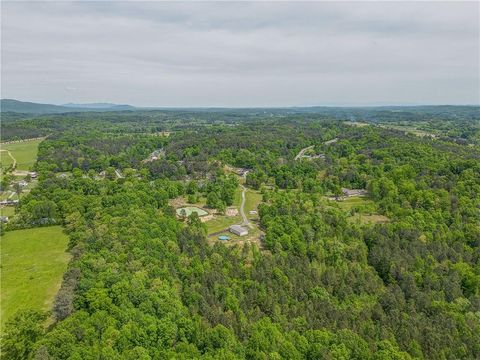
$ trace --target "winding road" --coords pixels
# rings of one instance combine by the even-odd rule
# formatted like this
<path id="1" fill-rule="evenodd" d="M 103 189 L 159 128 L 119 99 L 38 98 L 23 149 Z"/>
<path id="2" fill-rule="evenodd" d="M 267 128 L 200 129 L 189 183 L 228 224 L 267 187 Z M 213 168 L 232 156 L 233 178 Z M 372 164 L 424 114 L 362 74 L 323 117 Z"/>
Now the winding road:
<path id="1" fill-rule="evenodd" d="M 305 152 L 314 148 L 315 146 L 316 145 L 313 145 L 306 147 L 300 150 L 300 152 L 295 156 L 294 160 L 298 160 L 303 157 Z M 329 140 L 325 142 L 324 141 L 324 145 L 328 145 L 334 143 L 338 141 L 338 138 L 334 138 L 334 139 Z"/>
<path id="2" fill-rule="evenodd" d="M 300 152 L 295 156 L 294 160 L 297 160 L 304 156 L 304 153 L 309 150 L 314 148 L 314 145 L 312 145 L 307 147 L 300 150 Z"/>

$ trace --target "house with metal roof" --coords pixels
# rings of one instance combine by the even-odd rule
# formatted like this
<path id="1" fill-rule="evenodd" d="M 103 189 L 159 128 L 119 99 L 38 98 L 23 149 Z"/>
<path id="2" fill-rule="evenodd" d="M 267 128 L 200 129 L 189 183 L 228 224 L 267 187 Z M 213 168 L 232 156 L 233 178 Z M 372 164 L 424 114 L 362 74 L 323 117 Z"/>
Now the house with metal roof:
<path id="1" fill-rule="evenodd" d="M 244 236 L 248 234 L 248 229 L 240 225 L 232 225 L 229 227 L 229 231 L 234 234 L 238 236 Z"/>

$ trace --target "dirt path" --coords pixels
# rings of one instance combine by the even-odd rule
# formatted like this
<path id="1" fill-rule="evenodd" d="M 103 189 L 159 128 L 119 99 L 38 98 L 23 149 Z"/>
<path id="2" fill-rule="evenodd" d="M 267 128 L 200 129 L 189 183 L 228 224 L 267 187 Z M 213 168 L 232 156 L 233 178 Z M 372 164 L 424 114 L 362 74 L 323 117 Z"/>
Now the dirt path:
<path id="1" fill-rule="evenodd" d="M 314 148 L 315 146 L 316 145 L 313 145 L 306 147 L 300 150 L 300 152 L 295 156 L 294 160 L 298 160 L 304 156 L 305 152 Z M 334 138 L 334 139 L 324 142 L 325 145 L 328 145 L 334 143 L 338 141 L 338 138 Z"/>
<path id="2" fill-rule="evenodd" d="M 314 145 L 310 145 L 312 146 L 307 146 L 309 147 L 304 148 L 295 156 L 294 160 L 297 160 L 304 156 L 304 154 L 305 152 L 314 148 Z"/>
<path id="3" fill-rule="evenodd" d="M 124 178 L 123 174 L 117 169 L 116 168 L 115 173 L 117 177 L 117 178 L 121 179 L 119 178 Z"/>
<path id="4" fill-rule="evenodd" d="M 334 143 L 338 141 L 338 138 L 334 138 L 334 139 L 324 142 L 325 145 L 328 145 Z"/>
<path id="5" fill-rule="evenodd" d="M 13 165 L 12 168 L 15 169 L 16 167 L 17 162 L 15 158 L 13 156 L 9 150 L 1 149 L 0 151 L 4 152 L 8 152 L 7 153 L 12 160 L 13 161 Z"/>

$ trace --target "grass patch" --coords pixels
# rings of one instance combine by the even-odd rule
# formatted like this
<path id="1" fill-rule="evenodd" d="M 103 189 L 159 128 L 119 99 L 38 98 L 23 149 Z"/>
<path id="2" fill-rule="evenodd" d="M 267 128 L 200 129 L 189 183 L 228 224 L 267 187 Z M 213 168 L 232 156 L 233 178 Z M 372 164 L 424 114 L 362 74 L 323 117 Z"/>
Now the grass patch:
<path id="1" fill-rule="evenodd" d="M 2 168 L 6 168 L 12 165 L 14 161 L 13 160 L 13 159 L 9 154 L 7 151 L 0 151 L 0 163 Z M 4 150 L 4 146 L 2 144 L 2 150 Z"/>
<path id="2" fill-rule="evenodd" d="M 15 207 L 11 206 L 7 206 L 9 207 L 4 207 L 0 208 L 0 216 L 4 216 L 13 217 L 15 213 Z"/>
<path id="3" fill-rule="evenodd" d="M 389 221 L 388 217 L 384 216 L 385 215 L 373 214 L 363 214 L 357 213 L 349 218 L 348 220 L 352 222 L 358 222 L 362 224 L 372 224 L 385 223 Z"/>
<path id="4" fill-rule="evenodd" d="M 193 212 L 198 213 L 196 214 L 200 217 L 203 216 L 208 215 L 208 212 L 198 207 L 194 206 L 191 206 L 187 207 L 177 208 L 176 211 L 177 215 L 181 216 L 184 209 L 186 217 L 190 216 Z"/>
<path id="5" fill-rule="evenodd" d="M 431 136 L 435 137 L 436 135 L 433 133 L 418 129 L 414 126 L 393 125 L 391 124 L 381 124 L 380 126 L 384 128 L 396 130 L 401 131 L 415 135 L 420 137 Z"/>
<path id="6" fill-rule="evenodd" d="M 16 159 L 17 163 L 16 170 L 29 170 L 34 164 L 36 160 L 38 151 L 38 146 L 42 140 L 38 140 L 34 140 L 17 143 L 7 144 L 2 144 L 1 148 L 4 150 L 9 150 L 14 158 Z M 6 152 L 2 151 L 2 166 L 8 166 L 6 162 L 4 164 L 4 160 L 8 161 L 9 158 L 11 162 L 12 161 Z"/>
<path id="7" fill-rule="evenodd" d="M 242 190 L 239 186 L 235 191 L 234 198 L 232 206 L 234 206 L 238 208 L 239 211 L 241 203 L 242 202 L 242 198 L 241 193 L 242 195 Z"/>
<path id="8" fill-rule="evenodd" d="M 257 218 L 258 218 L 258 215 L 251 215 L 250 216 L 249 211 L 253 210 L 257 210 L 258 206 L 262 201 L 262 194 L 258 191 L 248 189 L 245 195 L 246 196 L 245 207 L 245 213 L 248 219 Z"/>
<path id="9" fill-rule="evenodd" d="M 352 208 L 367 207 L 375 208 L 375 203 L 370 199 L 366 197 L 349 197 L 349 198 L 339 201 L 336 202 L 339 208 L 344 209 L 342 210 L 350 211 Z"/>
<path id="10" fill-rule="evenodd" d="M 1 245 L 2 251 L 1 255 L 2 271 L 1 294 L 1 322 L 2 326 L 17 310 L 30 308 L 47 310 L 51 308 L 55 296 L 60 286 L 63 274 L 66 270 L 69 259 L 69 254 L 65 252 L 68 242 L 68 238 L 63 232 L 61 226 L 52 226 L 6 232 L 1 239 Z"/>
<path id="11" fill-rule="evenodd" d="M 206 222 L 204 223 L 206 224 L 208 229 L 208 233 L 212 233 L 228 228 L 230 225 L 239 224 L 243 221 L 242 220 L 241 216 L 228 217 L 226 216 L 220 215 L 216 215 L 213 219 Z"/>

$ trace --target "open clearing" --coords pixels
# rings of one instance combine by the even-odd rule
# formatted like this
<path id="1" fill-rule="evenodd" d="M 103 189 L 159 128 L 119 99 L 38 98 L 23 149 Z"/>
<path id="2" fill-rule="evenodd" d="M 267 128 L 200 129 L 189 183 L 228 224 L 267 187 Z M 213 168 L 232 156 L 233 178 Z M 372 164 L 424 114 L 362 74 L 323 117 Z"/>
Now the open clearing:
<path id="1" fill-rule="evenodd" d="M 187 207 L 177 208 L 176 211 L 177 215 L 181 216 L 182 215 L 182 211 L 184 210 L 187 217 L 191 215 L 194 211 L 199 217 L 203 216 L 208 215 L 208 212 L 198 207 L 194 206 L 191 206 Z"/>
<path id="2" fill-rule="evenodd" d="M 14 162 L 7 154 L 8 150 L 11 154 L 16 161 L 16 170 L 29 170 L 34 164 L 36 160 L 38 151 L 38 146 L 43 139 L 36 139 L 27 141 L 15 143 L 3 144 L 1 146 L 2 151 L 2 166 L 7 167 Z"/>
<path id="3" fill-rule="evenodd" d="M 361 224 L 374 224 L 387 223 L 389 220 L 389 218 L 383 215 L 377 214 L 365 214 L 357 213 L 349 218 L 348 221 L 353 222 L 358 222 Z"/>
<path id="4" fill-rule="evenodd" d="M 353 197 L 350 197 L 340 201 L 336 201 L 337 206 L 341 209 L 345 211 L 352 213 L 347 220 L 353 223 L 359 222 L 361 224 L 370 224 L 385 223 L 389 221 L 388 218 L 375 212 L 376 207 L 374 201 L 364 196 L 357 196 Z"/>
<path id="5" fill-rule="evenodd" d="M 254 210 L 256 211 L 258 207 L 258 206 L 262 201 L 262 194 L 258 191 L 250 189 L 248 189 L 246 193 L 246 197 L 245 208 L 246 215 L 250 220 L 254 219 L 258 219 L 258 215 L 256 214 L 250 214 L 250 211 Z"/>
<path id="6" fill-rule="evenodd" d="M 1 239 L 1 255 L 2 271 L 1 294 L 1 326 L 18 310 L 28 308 L 47 310 L 51 307 L 55 296 L 59 288 L 70 257 L 65 251 L 68 243 L 68 238 L 63 232 L 61 226 L 52 226 L 6 232 Z"/>
<path id="7" fill-rule="evenodd" d="M 375 206 L 374 202 L 366 197 L 362 196 L 357 196 L 359 197 L 350 197 L 343 200 L 339 201 L 336 202 L 339 207 L 344 210 L 350 211 L 353 208 L 369 207 L 373 207 Z"/>
<path id="8" fill-rule="evenodd" d="M 11 152 L 2 148 L 0 151 L 0 162 L 1 166 L 7 168 L 12 165 L 15 166 L 16 161 L 14 157 L 12 156 Z"/>
<path id="9" fill-rule="evenodd" d="M 242 224 L 242 218 L 240 215 L 234 216 L 227 216 L 223 215 L 215 214 L 214 218 L 205 223 L 207 226 L 209 234 L 217 232 L 227 228 L 231 225 L 236 224 Z M 241 204 L 242 198 L 241 194 L 243 190 L 239 187 L 235 192 L 234 200 L 232 206 L 239 209 Z"/>

